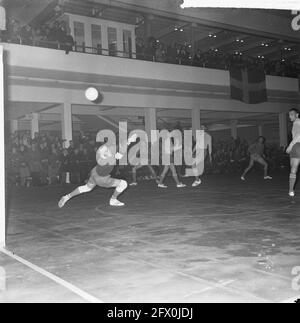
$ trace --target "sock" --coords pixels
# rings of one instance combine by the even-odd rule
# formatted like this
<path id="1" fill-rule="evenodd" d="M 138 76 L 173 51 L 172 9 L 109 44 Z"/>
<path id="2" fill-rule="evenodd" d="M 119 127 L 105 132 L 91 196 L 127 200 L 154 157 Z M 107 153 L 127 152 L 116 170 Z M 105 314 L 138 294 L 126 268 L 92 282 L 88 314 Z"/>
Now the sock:
<path id="1" fill-rule="evenodd" d="M 296 174 L 291 173 L 290 176 L 290 192 L 293 192 L 294 190 L 294 189 L 296 182 L 297 178 Z"/>

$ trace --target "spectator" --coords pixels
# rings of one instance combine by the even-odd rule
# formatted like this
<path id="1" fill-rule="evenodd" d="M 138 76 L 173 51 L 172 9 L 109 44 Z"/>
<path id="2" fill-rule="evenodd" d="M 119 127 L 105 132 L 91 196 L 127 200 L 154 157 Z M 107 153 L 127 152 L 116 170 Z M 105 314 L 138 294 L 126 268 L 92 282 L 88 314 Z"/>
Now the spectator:
<path id="1" fill-rule="evenodd" d="M 33 41 L 34 37 L 33 35 L 33 31 L 30 25 L 26 25 L 22 27 L 20 31 L 21 41 L 22 44 L 25 45 L 33 45 Z"/>

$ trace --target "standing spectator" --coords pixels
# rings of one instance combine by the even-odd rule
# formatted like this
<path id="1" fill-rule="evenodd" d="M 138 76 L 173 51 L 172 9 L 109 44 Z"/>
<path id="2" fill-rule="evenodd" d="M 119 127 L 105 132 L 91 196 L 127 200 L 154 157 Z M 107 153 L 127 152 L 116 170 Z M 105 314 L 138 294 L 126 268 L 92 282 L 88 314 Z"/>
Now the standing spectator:
<path id="1" fill-rule="evenodd" d="M 41 165 L 40 154 L 37 148 L 37 144 L 36 143 L 32 143 L 31 148 L 29 151 L 30 168 L 32 180 L 33 185 L 40 185 L 41 183 L 41 169 L 42 171 Z"/>
<path id="2" fill-rule="evenodd" d="M 67 149 L 64 149 L 62 153 L 60 164 L 60 175 L 61 183 L 64 184 L 70 184 L 70 175 L 71 171 L 70 162 L 70 157 Z"/>
<path id="3" fill-rule="evenodd" d="M 54 147 L 52 147 L 51 153 L 49 159 L 49 171 L 48 169 L 49 183 L 50 185 L 54 183 L 58 182 L 59 178 L 59 173 L 61 165 L 60 157 L 58 152 L 56 148 Z"/>
<path id="4" fill-rule="evenodd" d="M 136 43 L 136 58 L 140 60 L 144 60 L 145 58 L 145 48 L 143 39 L 139 38 L 137 38 Z"/>
<path id="5" fill-rule="evenodd" d="M 74 40 L 69 30 L 66 30 L 65 34 L 62 36 L 61 41 L 60 48 L 64 50 L 65 50 L 66 54 L 69 54 L 70 51 L 73 51 L 73 48 L 75 44 Z"/>
<path id="6" fill-rule="evenodd" d="M 166 55 L 163 44 L 161 42 L 156 50 L 156 61 L 159 62 L 165 62 L 166 58 Z"/>
<path id="7" fill-rule="evenodd" d="M 25 45 L 33 45 L 33 31 L 30 25 L 27 25 L 22 28 L 20 33 L 21 39 L 22 44 Z"/>
<path id="8" fill-rule="evenodd" d="M 41 184 L 44 185 L 48 183 L 48 178 L 49 160 L 49 151 L 47 142 L 44 140 L 40 145 L 41 164 Z M 44 136 L 43 140 L 45 138 Z"/>

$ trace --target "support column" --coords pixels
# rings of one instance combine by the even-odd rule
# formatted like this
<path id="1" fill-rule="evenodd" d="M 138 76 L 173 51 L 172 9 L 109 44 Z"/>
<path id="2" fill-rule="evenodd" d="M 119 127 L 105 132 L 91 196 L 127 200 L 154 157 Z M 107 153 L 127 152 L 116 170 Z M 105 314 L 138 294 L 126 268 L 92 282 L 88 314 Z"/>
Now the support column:
<path id="1" fill-rule="evenodd" d="M 279 125 L 280 143 L 280 147 L 286 147 L 288 143 L 288 139 L 287 122 L 287 117 L 286 113 L 280 113 L 279 116 Z"/>
<path id="2" fill-rule="evenodd" d="M 232 120 L 231 125 L 231 137 L 236 140 L 238 137 L 238 121 L 236 120 Z"/>
<path id="3" fill-rule="evenodd" d="M 71 140 L 72 142 L 72 107 L 71 103 L 67 102 L 66 101 L 62 107 L 62 139 L 65 140 L 66 140 L 65 143 L 64 147 L 67 148 L 69 147 L 70 143 Z"/>
<path id="4" fill-rule="evenodd" d="M 3 56 L 3 48 L 4 47 L 0 46 L 0 126 L 1 124 L 0 133 L 0 151 L 1 149 L 0 156 L 0 199 L 1 203 L 0 216 L 0 248 L 5 247 L 6 241 L 6 218 L 5 195 L 5 151 L 4 146 L 5 148 L 4 131 L 4 79 Z"/>
<path id="5" fill-rule="evenodd" d="M 18 124 L 18 120 L 10 120 L 10 133 L 13 134 L 19 130 L 18 127 L 19 129 Z"/>
<path id="6" fill-rule="evenodd" d="M 192 111 L 192 130 L 194 138 L 196 138 L 196 132 L 197 130 L 201 130 L 201 114 L 200 116 L 201 112 L 200 109 L 198 109 L 194 108 Z"/>
<path id="7" fill-rule="evenodd" d="M 151 139 L 151 130 L 157 130 L 157 122 L 156 109 L 154 108 L 147 108 L 149 109 L 145 109 L 145 130 L 148 136 L 149 142 Z"/>
<path id="8" fill-rule="evenodd" d="M 262 137 L 263 135 L 263 125 L 258 125 L 258 133 L 259 137 Z"/>
<path id="9" fill-rule="evenodd" d="M 31 118 L 31 137 L 33 140 L 35 136 L 36 135 L 34 134 L 39 132 L 39 114 L 37 113 L 32 113 Z"/>

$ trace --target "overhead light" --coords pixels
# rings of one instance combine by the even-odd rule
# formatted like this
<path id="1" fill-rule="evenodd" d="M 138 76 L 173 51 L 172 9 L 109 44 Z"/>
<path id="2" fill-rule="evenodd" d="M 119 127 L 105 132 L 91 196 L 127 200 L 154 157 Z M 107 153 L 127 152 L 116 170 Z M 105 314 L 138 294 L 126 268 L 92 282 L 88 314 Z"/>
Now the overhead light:
<path id="1" fill-rule="evenodd" d="M 242 40 L 240 40 L 241 43 L 245 43 L 244 42 L 243 38 Z"/>
<path id="2" fill-rule="evenodd" d="M 216 49 L 213 51 L 217 52 L 220 50 Z"/>
<path id="3" fill-rule="evenodd" d="M 183 32 L 185 30 L 182 28 L 181 27 L 180 32 Z"/>
<path id="4" fill-rule="evenodd" d="M 178 31 L 178 27 L 174 27 L 174 31 Z"/>
<path id="5" fill-rule="evenodd" d="M 213 38 L 217 38 L 217 35 L 213 35 Z"/>

